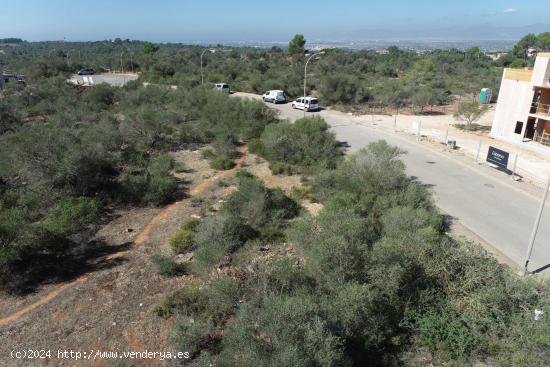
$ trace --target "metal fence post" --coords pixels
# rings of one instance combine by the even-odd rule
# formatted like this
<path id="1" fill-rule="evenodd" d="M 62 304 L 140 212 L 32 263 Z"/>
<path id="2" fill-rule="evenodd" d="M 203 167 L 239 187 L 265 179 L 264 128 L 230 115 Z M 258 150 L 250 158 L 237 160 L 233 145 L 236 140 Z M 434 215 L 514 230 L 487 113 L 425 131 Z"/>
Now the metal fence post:
<path id="1" fill-rule="evenodd" d="M 512 179 L 515 181 L 519 179 L 516 174 L 517 166 L 517 160 L 519 155 L 520 154 L 516 153 L 514 158 L 514 162 L 512 172 Z"/>
<path id="2" fill-rule="evenodd" d="M 421 119 L 418 123 L 418 127 L 417 136 L 421 136 Z"/>
<path id="3" fill-rule="evenodd" d="M 476 164 L 480 164 L 479 159 L 481 149 L 482 145 L 482 141 L 480 140 L 479 142 L 477 151 L 475 160 Z"/>

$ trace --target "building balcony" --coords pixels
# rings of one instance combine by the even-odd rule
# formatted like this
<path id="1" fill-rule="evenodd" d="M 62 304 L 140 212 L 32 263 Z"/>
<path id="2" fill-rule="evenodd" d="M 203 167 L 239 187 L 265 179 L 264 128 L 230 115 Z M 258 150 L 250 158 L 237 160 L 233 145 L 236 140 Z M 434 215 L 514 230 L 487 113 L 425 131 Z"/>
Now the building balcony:
<path id="1" fill-rule="evenodd" d="M 546 116 L 546 117 L 550 116 L 550 104 L 544 104 L 536 102 L 535 102 L 531 104 L 530 114 L 533 115 Z"/>

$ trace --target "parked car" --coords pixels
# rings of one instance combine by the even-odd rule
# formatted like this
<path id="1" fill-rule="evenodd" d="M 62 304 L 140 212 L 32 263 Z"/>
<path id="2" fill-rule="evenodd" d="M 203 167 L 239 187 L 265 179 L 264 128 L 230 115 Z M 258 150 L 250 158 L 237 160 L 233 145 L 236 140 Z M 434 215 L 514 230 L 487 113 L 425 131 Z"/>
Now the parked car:
<path id="1" fill-rule="evenodd" d="M 79 70 L 77 74 L 80 75 L 93 75 L 95 74 L 95 70 L 91 68 L 87 68 Z"/>
<path id="2" fill-rule="evenodd" d="M 230 94 L 230 88 L 228 84 L 222 83 L 216 83 L 214 86 L 215 89 L 220 91 L 226 93 Z"/>
<path id="3" fill-rule="evenodd" d="M 292 108 L 304 110 L 308 112 L 313 111 L 318 111 L 320 108 L 318 99 L 314 97 L 302 97 L 292 102 Z"/>
<path id="4" fill-rule="evenodd" d="M 270 102 L 275 104 L 278 103 L 286 103 L 287 101 L 287 97 L 285 92 L 281 90 L 270 90 L 265 93 L 262 97 L 263 101 L 266 102 Z"/>

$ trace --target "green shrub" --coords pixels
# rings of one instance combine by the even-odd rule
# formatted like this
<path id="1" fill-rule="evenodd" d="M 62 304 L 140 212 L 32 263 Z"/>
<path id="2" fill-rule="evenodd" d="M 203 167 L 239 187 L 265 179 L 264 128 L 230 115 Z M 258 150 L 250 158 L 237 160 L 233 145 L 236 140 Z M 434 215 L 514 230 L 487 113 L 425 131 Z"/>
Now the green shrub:
<path id="1" fill-rule="evenodd" d="M 141 202 L 143 197 L 148 189 L 148 180 L 146 175 L 129 174 L 124 177 L 122 181 L 122 190 L 124 194 L 127 201 L 136 202 Z"/>
<path id="2" fill-rule="evenodd" d="M 234 280 L 226 277 L 222 277 L 211 281 L 210 283 L 202 287 L 191 285 L 186 286 L 164 298 L 161 303 L 154 308 L 153 312 L 158 316 L 166 318 L 176 313 L 194 319 L 207 320 L 216 326 L 222 325 L 227 318 L 232 314 L 237 305 L 240 294 L 239 284 Z"/>
<path id="3" fill-rule="evenodd" d="M 270 161 L 275 172 L 280 172 L 284 166 L 276 166 L 277 162 L 291 166 L 327 168 L 335 168 L 337 164 L 341 159 L 342 153 L 338 146 L 334 133 L 329 131 L 329 125 L 322 119 L 318 117 L 311 118 L 303 118 L 296 121 L 293 124 L 287 123 L 272 124 L 267 126 L 261 138 L 262 140 L 261 145 L 257 142 L 254 147 L 258 154 Z"/>
<path id="4" fill-rule="evenodd" d="M 204 300 L 201 297 L 202 293 L 199 287 L 195 285 L 189 285 L 174 292 L 166 296 L 164 296 L 160 303 L 153 308 L 153 313 L 160 317 L 167 318 L 175 313 L 181 313 L 188 316 L 196 315 L 203 307 Z"/>
<path id="5" fill-rule="evenodd" d="M 191 249 L 194 244 L 194 235 L 197 227 L 200 223 L 200 221 L 196 219 L 193 219 L 186 222 L 182 225 L 180 229 L 170 240 L 170 245 L 174 253 L 179 254 L 183 253 Z"/>
<path id="6" fill-rule="evenodd" d="M 188 220 L 181 225 L 181 229 L 183 230 L 187 230 L 196 231 L 196 229 L 199 225 L 202 222 L 198 219 L 194 218 Z"/>
<path id="7" fill-rule="evenodd" d="M 192 322 L 188 320 L 177 321 L 171 340 L 171 341 L 175 348 L 180 351 L 188 352 L 193 355 L 206 348 L 214 336 L 215 329 L 211 322 L 202 320 L 193 320 Z"/>
<path id="8" fill-rule="evenodd" d="M 275 162 L 275 163 L 271 165 L 271 170 L 272 174 L 276 175 L 280 175 L 284 174 L 291 175 L 293 174 L 293 169 L 291 165 L 281 162 Z"/>
<path id="9" fill-rule="evenodd" d="M 170 155 L 163 154 L 151 160 L 148 165 L 147 170 L 152 176 L 169 176 L 175 165 L 174 159 Z"/>
<path id="10" fill-rule="evenodd" d="M 335 286 L 344 282 L 362 279 L 365 275 L 365 268 L 371 243 L 377 237 L 367 225 L 367 221 L 349 209 L 332 212 L 324 209 L 315 217 L 307 216 L 298 220 L 288 229 L 287 234 L 289 241 L 299 248 L 308 258 L 307 266 L 314 277 L 323 283 Z"/>
<path id="11" fill-rule="evenodd" d="M 100 208 L 98 202 L 94 199 L 83 197 L 65 197 L 58 201 L 48 212 L 43 223 L 45 229 L 60 236 L 73 234 L 78 232 L 98 218 Z"/>
<path id="12" fill-rule="evenodd" d="M 232 194 L 226 201 L 222 207 L 222 211 L 230 213 L 235 216 L 241 216 L 249 226 L 255 229 L 268 226 L 276 227 L 280 227 L 284 220 L 290 219 L 296 216 L 299 211 L 299 206 L 295 201 L 289 198 L 279 189 L 267 189 L 260 180 L 245 171 L 240 171 L 237 177 L 239 181 L 238 190 Z"/>
<path id="13" fill-rule="evenodd" d="M 239 154 L 235 146 L 238 144 L 238 139 L 233 135 L 229 134 L 225 136 L 220 136 L 216 138 L 212 145 L 214 149 L 216 157 L 224 156 L 229 158 L 234 159 L 238 158 Z"/>
<path id="14" fill-rule="evenodd" d="M 208 148 L 202 150 L 201 153 L 202 158 L 207 159 L 213 159 L 217 156 L 216 155 L 213 149 Z"/>
<path id="15" fill-rule="evenodd" d="M 274 296 L 266 297 L 260 305 L 246 305 L 240 308 L 223 341 L 223 348 L 220 359 L 230 366 L 257 366 L 261 365 L 306 367 L 307 366 L 346 366 L 351 364 L 345 353 L 343 340 L 333 333 L 310 295 L 300 296 Z"/>
<path id="16" fill-rule="evenodd" d="M 395 207 L 390 209 L 382 216 L 381 221 L 386 236 L 394 236 L 407 235 L 426 228 L 430 228 L 440 232 L 443 228 L 443 218 L 438 214 L 421 208 L 417 209 L 409 207 Z"/>
<path id="17" fill-rule="evenodd" d="M 379 141 L 370 144 L 365 148 L 349 156 L 336 170 L 323 172 L 317 176 L 312 186 L 312 190 L 319 195 L 321 199 L 327 199 L 331 194 L 341 191 L 345 191 L 357 194 L 365 193 L 380 194 L 387 192 L 394 192 L 406 186 L 407 180 L 405 173 L 405 167 L 403 162 L 397 158 L 403 153 L 400 149 L 390 146 L 384 141 Z"/>
<path id="18" fill-rule="evenodd" d="M 245 241 L 253 236 L 253 232 L 250 227 L 246 226 L 239 217 L 229 214 L 222 214 L 204 219 L 198 227 L 194 239 L 197 246 L 194 256 L 197 263 L 196 270 L 200 272 L 208 271 L 211 266 L 220 262 L 224 256 L 228 255 L 237 250 Z"/>
<path id="19" fill-rule="evenodd" d="M 236 166 L 235 165 L 234 161 L 230 158 L 227 156 L 219 156 L 211 161 L 210 163 L 210 167 L 217 170 L 227 170 L 231 169 Z"/>
<path id="20" fill-rule="evenodd" d="M 194 235 L 193 231 L 188 230 L 180 229 L 169 241 L 172 251 L 176 254 L 180 254 L 184 253 L 192 248 L 193 244 L 193 239 Z"/>
<path id="21" fill-rule="evenodd" d="M 149 204 L 160 205 L 165 204 L 175 199 L 177 188 L 177 183 L 174 177 L 170 176 L 151 176 L 148 186 L 148 190 L 143 197 L 143 201 Z"/>
<path id="22" fill-rule="evenodd" d="M 220 187 L 225 188 L 225 187 L 229 187 L 230 185 L 226 180 L 220 179 L 221 180 L 217 181 L 217 185 Z"/>
<path id="23" fill-rule="evenodd" d="M 86 96 L 90 102 L 100 108 L 106 108 L 113 104 L 115 100 L 115 89 L 106 83 L 102 83 L 92 88 L 86 90 Z"/>
<path id="24" fill-rule="evenodd" d="M 263 143 L 261 139 L 252 139 L 248 144 L 248 149 L 250 153 L 256 154 L 260 156 L 265 156 L 264 147 Z"/>
<path id="25" fill-rule="evenodd" d="M 444 351 L 454 358 L 459 357 L 469 357 L 475 350 L 483 348 L 482 340 L 475 330 L 471 326 L 469 321 L 460 314 L 445 307 L 442 311 L 431 310 L 425 313 L 418 321 L 419 335 L 423 342 L 433 351 Z"/>
<path id="26" fill-rule="evenodd" d="M 178 186 L 175 178 L 171 176 L 155 176 L 132 174 L 130 174 L 125 176 L 122 182 L 123 191 L 127 200 L 140 203 L 159 205 L 165 204 L 171 201 L 175 198 Z"/>
<path id="27" fill-rule="evenodd" d="M 293 186 L 290 193 L 290 197 L 296 201 L 305 200 L 309 200 L 313 202 L 317 201 L 316 200 L 315 197 L 311 194 L 310 190 L 306 187 L 298 186 Z"/>
<path id="28" fill-rule="evenodd" d="M 375 351 L 390 343 L 395 343 L 399 337 L 399 328 L 392 322 L 391 305 L 387 304 L 383 294 L 374 287 L 363 282 L 352 282 L 343 284 L 328 295 L 324 296 L 321 303 L 327 318 L 335 331 L 347 340 L 354 340 L 361 349 L 358 353 L 367 350 Z"/>
<path id="29" fill-rule="evenodd" d="M 171 277 L 172 276 L 177 276 L 183 274 L 185 269 L 182 264 L 176 263 L 173 258 L 164 255 L 156 254 L 151 257 L 151 261 L 152 261 L 158 273 L 162 275 Z"/>
<path id="30" fill-rule="evenodd" d="M 259 284 L 254 284 L 254 289 L 262 289 L 266 294 L 279 295 L 285 294 L 290 295 L 302 292 L 303 293 L 313 292 L 314 279 L 308 275 L 302 266 L 298 264 L 295 257 L 291 256 L 281 258 L 277 259 L 273 262 L 259 269 L 258 274 L 253 280 Z"/>

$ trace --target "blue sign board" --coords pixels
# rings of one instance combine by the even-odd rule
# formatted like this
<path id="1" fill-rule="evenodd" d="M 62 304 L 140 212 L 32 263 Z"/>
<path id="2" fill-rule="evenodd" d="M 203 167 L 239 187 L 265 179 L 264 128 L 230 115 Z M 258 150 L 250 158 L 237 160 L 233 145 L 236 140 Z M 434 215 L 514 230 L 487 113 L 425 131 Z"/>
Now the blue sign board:
<path id="1" fill-rule="evenodd" d="M 509 153 L 494 147 L 490 146 L 489 149 L 487 157 L 487 162 L 494 164 L 502 168 L 506 169 L 508 164 L 509 157 Z"/>

